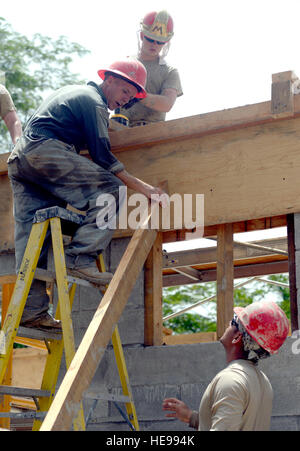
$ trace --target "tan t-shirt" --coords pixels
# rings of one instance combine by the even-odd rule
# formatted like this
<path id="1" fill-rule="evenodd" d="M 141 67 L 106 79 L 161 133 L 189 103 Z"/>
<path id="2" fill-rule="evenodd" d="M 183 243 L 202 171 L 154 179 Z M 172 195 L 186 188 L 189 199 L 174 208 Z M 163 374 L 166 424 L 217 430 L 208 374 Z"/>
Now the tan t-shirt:
<path id="1" fill-rule="evenodd" d="M 6 88 L 2 85 L 0 83 L 0 115 L 2 119 L 11 111 L 15 111 L 15 107 L 12 99 L 9 93 Z"/>
<path id="2" fill-rule="evenodd" d="M 148 93 L 160 95 L 166 89 L 171 88 L 177 90 L 177 98 L 183 94 L 178 70 L 170 66 L 166 63 L 160 64 L 158 59 L 154 61 L 145 61 L 141 59 L 140 60 L 144 65 L 147 71 L 147 78 L 146 89 Z M 134 126 L 138 122 L 152 123 L 153 122 L 164 121 L 166 117 L 166 113 L 153 110 L 138 102 L 128 109 L 121 109 L 120 113 L 128 117 L 130 126 Z"/>
<path id="3" fill-rule="evenodd" d="M 255 366 L 252 362 L 245 360 L 234 360 L 225 369 L 218 373 L 206 389 L 201 401 L 199 411 L 199 431 L 260 431 L 269 430 L 272 407 L 273 391 L 270 382 L 266 375 Z"/>

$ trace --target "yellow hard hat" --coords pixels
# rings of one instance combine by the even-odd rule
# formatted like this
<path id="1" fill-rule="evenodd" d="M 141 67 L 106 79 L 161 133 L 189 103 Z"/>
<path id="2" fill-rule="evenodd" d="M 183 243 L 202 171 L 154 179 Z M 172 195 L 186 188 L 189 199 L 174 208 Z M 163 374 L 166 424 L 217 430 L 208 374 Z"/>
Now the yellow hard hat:
<path id="1" fill-rule="evenodd" d="M 145 15 L 145 16 L 141 22 L 141 31 L 146 37 L 162 42 L 168 42 L 173 36 L 173 19 L 167 11 L 163 10 L 158 12 L 151 12 Z"/>

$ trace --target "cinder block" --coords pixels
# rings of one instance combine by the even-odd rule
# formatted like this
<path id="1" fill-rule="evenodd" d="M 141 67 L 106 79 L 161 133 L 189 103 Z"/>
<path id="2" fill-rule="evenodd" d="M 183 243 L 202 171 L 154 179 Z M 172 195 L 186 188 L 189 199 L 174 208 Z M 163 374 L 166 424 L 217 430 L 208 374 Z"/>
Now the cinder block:
<path id="1" fill-rule="evenodd" d="M 295 416 L 272 416 L 271 421 L 270 430 L 273 431 L 299 431 L 299 417 Z"/>
<path id="2" fill-rule="evenodd" d="M 211 380 L 207 381 L 200 381 L 200 379 L 198 384 L 183 384 L 180 388 L 180 399 L 186 404 L 193 410 L 198 410 L 200 405 L 200 404 L 203 394 Z"/>
<path id="3" fill-rule="evenodd" d="M 114 272 L 118 266 L 121 259 L 130 241 L 130 238 L 120 238 L 118 239 L 113 239 L 110 244 L 109 251 L 110 249 L 110 269 L 113 273 Z"/>
<path id="4" fill-rule="evenodd" d="M 179 388 L 180 387 L 166 384 L 158 385 L 152 385 L 146 384 L 142 386 L 136 386 L 132 387 L 132 392 L 138 418 L 141 421 L 156 421 L 159 419 L 165 419 L 165 413 L 162 409 L 162 403 L 165 398 L 173 396 L 178 397 L 179 395 Z M 116 394 L 122 394 L 121 388 L 116 388 L 112 391 Z M 116 407 L 112 406 L 111 414 L 113 416 L 117 414 Z"/>
<path id="5" fill-rule="evenodd" d="M 1 275 L 6 274 L 16 274 L 15 265 L 15 255 L 13 254 L 2 254 L 4 255 L 0 255 L 0 273 Z"/>

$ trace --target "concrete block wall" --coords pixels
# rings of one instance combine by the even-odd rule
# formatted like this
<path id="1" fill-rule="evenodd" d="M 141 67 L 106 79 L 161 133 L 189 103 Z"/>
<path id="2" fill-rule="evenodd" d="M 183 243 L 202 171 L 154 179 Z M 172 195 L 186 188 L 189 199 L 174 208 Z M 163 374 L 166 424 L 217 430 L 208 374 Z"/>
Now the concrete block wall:
<path id="1" fill-rule="evenodd" d="M 171 396 L 175 396 L 187 403 L 192 409 L 197 410 L 204 391 L 211 380 L 218 372 L 226 366 L 224 350 L 220 342 L 213 343 L 155 347 L 131 346 L 125 346 L 125 356 L 141 431 L 192 431 L 189 427 L 177 420 L 167 419 L 161 407 L 163 398 Z M 300 354 L 295 356 L 292 352 L 293 339 L 289 338 L 278 355 L 272 357 L 260 363 L 260 367 L 268 376 L 273 387 L 274 395 L 271 430 L 300 431 L 300 377 L 299 370 Z M 129 429 L 115 408 L 107 403 L 105 413 L 101 409 L 95 411 L 88 428 L 92 430 L 121 431 Z M 104 359 L 100 365 L 99 370 L 95 376 L 94 387 L 104 383 L 112 393 L 120 393 L 120 386 L 112 350 L 108 349 Z"/>
<path id="2" fill-rule="evenodd" d="M 142 271 L 138 279 L 119 323 L 119 329 L 123 345 L 127 367 L 141 430 L 150 431 L 183 431 L 190 430 L 188 426 L 176 420 L 166 418 L 161 406 L 164 397 L 173 396 L 180 398 L 193 409 L 197 410 L 204 390 L 216 373 L 226 366 L 224 350 L 219 342 L 210 343 L 172 346 L 144 347 L 144 279 Z M 274 399 L 271 430 L 300 430 L 300 340 L 295 337 L 290 337 L 278 354 L 262 362 L 260 366 L 270 379 L 274 390 Z M 76 344 L 79 344 L 101 299 L 99 291 L 78 286 L 73 309 L 73 316 Z M 90 386 L 88 392 L 105 393 L 121 393 L 121 387 L 112 346 L 109 345 Z M 130 429 L 113 404 L 107 401 L 99 401 L 91 415 L 88 430 L 127 431 Z M 129 241 L 129 239 L 112 241 L 105 255 L 107 269 L 114 272 Z M 2 274 L 14 270 L 14 255 L 0 255 L 0 270 Z M 300 274 L 300 216 L 295 221 L 297 237 L 296 256 Z M 84 402 L 86 415 L 90 410 L 93 401 L 87 398 Z M 296 282 L 299 286 L 300 275 Z"/>
<path id="3" fill-rule="evenodd" d="M 137 282 L 119 323 L 119 328 L 136 408 L 141 430 L 150 431 L 180 431 L 191 430 L 188 426 L 176 420 L 166 418 L 161 406 L 164 398 L 170 396 L 178 397 L 188 404 L 191 408 L 197 410 L 204 390 L 216 373 L 226 366 L 225 355 L 222 345 L 218 342 L 201 344 L 153 347 L 143 346 L 144 335 L 144 280 L 142 272 Z M 300 430 L 300 340 L 297 348 L 296 338 L 290 337 L 277 355 L 263 361 L 260 366 L 270 379 L 274 390 L 274 399 L 271 430 Z M 121 395 L 121 387 L 112 347 L 109 346 L 98 368 L 89 391 L 108 392 Z M 88 430 L 128 431 L 129 427 L 111 402 L 100 401 L 91 415 Z M 113 240 L 106 252 L 106 260 L 111 271 L 115 270 L 129 241 L 130 240 Z M 79 318 L 88 309 L 81 287 Z M 86 413 L 91 406 L 92 401 L 85 401 Z"/>

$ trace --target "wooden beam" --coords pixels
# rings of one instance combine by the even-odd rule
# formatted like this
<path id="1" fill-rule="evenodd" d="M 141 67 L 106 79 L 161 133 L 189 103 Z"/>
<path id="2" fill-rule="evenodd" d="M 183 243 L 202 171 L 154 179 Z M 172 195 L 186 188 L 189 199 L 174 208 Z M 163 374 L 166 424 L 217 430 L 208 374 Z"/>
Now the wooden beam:
<path id="1" fill-rule="evenodd" d="M 175 271 L 186 276 L 188 278 L 189 278 L 195 282 L 193 283 L 199 282 L 202 280 L 201 275 L 201 271 L 198 270 L 190 267 L 186 267 L 182 268 L 175 268 Z"/>
<path id="2" fill-rule="evenodd" d="M 102 300 L 88 328 L 58 391 L 42 425 L 40 431 L 67 430 L 71 427 L 72 420 L 77 413 L 85 390 L 89 387 L 98 366 L 105 352 L 106 347 L 110 340 L 114 329 L 121 315 L 138 276 L 157 236 L 157 230 L 145 229 L 142 224 L 141 229 L 136 230 L 125 252 Z M 149 214 L 146 224 L 151 219 Z"/>
<path id="3" fill-rule="evenodd" d="M 259 230 L 264 230 L 272 228 L 285 227 L 286 225 L 286 215 L 281 215 L 279 216 L 269 217 L 249 220 L 236 222 L 233 222 L 233 233 L 240 233 Z M 186 241 L 186 230 L 172 230 L 170 231 L 163 231 L 163 243 L 167 243 L 181 241 Z M 216 236 L 217 232 L 218 225 L 212 225 L 204 227 L 204 233 L 203 238 L 207 237 Z M 188 230 L 189 234 L 193 233 L 193 230 Z"/>
<path id="4" fill-rule="evenodd" d="M 193 344 L 191 343 L 203 343 L 215 341 L 217 340 L 217 336 L 216 332 L 202 332 L 198 333 L 190 334 L 170 335 L 167 335 L 163 337 L 163 344 L 166 345 Z"/>
<path id="5" fill-rule="evenodd" d="M 144 145 L 149 147 L 159 143 L 164 143 L 172 141 L 180 141 L 192 138 L 206 136 L 258 125 L 273 123 L 277 120 L 281 120 L 284 118 L 274 116 L 271 110 L 271 101 L 268 101 L 255 104 L 208 113 L 167 121 L 166 127 L 163 122 L 148 125 L 145 127 L 135 127 L 128 130 L 123 130 L 119 132 L 115 132 L 110 135 L 112 149 L 114 153 L 118 153 L 123 152 L 129 149 L 140 149 L 141 141 Z M 300 95 L 294 95 L 294 117 L 300 113 Z"/>
<path id="6" fill-rule="evenodd" d="M 145 263 L 145 294 L 144 298 L 145 308 L 145 315 L 144 344 L 147 346 L 158 346 L 162 345 L 162 234 L 159 232 Z"/>
<path id="7" fill-rule="evenodd" d="M 247 265 L 235 266 L 234 269 L 234 277 L 235 279 L 254 276 L 287 273 L 288 271 L 288 259 L 283 261 L 277 261 L 273 262 Z M 163 287 L 176 286 L 183 285 L 194 284 L 195 282 L 185 276 L 177 274 L 168 274 L 163 276 Z M 217 272 L 215 268 L 207 269 L 201 270 L 201 283 L 216 281 L 217 277 Z"/>
<path id="8" fill-rule="evenodd" d="M 293 115 L 294 111 L 294 98 L 293 83 L 297 80 L 297 76 L 291 71 L 287 71 L 272 75 L 272 86 L 271 93 L 272 91 L 271 102 L 271 111 L 274 117 L 282 117 L 289 116 Z"/>
<path id="9" fill-rule="evenodd" d="M 163 269 L 188 267 L 206 263 L 212 263 L 216 262 L 216 256 L 217 252 L 216 247 L 209 247 L 205 248 L 200 248 L 181 251 L 169 252 L 164 252 L 163 257 Z M 260 249 L 252 249 L 245 247 L 234 247 L 234 260 L 238 260 L 252 258 L 259 256 L 267 256 L 271 255 L 270 253 Z M 260 244 L 265 247 L 275 248 L 275 247 L 282 251 L 287 251 L 287 238 L 273 238 L 275 239 L 263 240 L 257 240 L 252 243 L 255 244 Z"/>
<path id="10" fill-rule="evenodd" d="M 297 291 L 296 276 L 295 246 L 295 233 L 294 218 L 294 214 L 288 214 L 287 217 L 288 242 L 289 262 L 289 274 L 290 296 L 290 302 L 291 322 L 291 326 L 292 332 L 299 330 L 298 315 Z"/>
<path id="11" fill-rule="evenodd" d="M 233 283 L 234 279 L 233 256 L 233 233 L 232 224 L 223 224 L 219 226 L 218 232 L 217 253 L 217 335 L 219 339 L 222 336 L 233 314 Z"/>
<path id="12" fill-rule="evenodd" d="M 187 139 L 183 142 L 175 141 L 156 144 L 148 148 L 144 144 L 137 150 L 129 149 L 117 155 L 128 171 L 145 181 L 155 185 L 159 179 L 166 178 L 169 183 L 169 195 L 176 194 L 182 196 L 188 193 L 194 196 L 199 193 L 205 195 L 204 227 L 225 223 L 241 222 L 250 219 L 283 215 L 292 212 L 300 211 L 300 189 L 297 183 L 300 166 L 299 144 L 300 140 L 300 117 L 290 119 L 280 120 L 270 124 L 265 124 L 217 134 Z M 199 167 L 206 176 L 199 178 Z M 282 158 L 283 153 L 285 155 L 284 164 Z"/>

